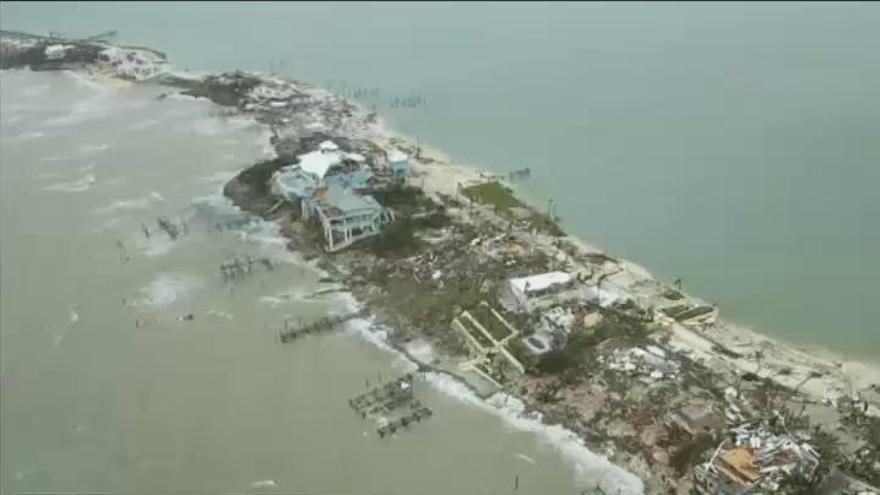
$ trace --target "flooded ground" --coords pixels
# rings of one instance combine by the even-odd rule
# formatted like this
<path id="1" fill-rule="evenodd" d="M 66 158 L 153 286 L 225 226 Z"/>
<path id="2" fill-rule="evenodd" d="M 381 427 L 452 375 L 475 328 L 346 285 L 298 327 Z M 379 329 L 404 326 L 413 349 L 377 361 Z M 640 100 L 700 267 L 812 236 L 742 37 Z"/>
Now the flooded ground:
<path id="1" fill-rule="evenodd" d="M 237 171 L 268 153 L 266 131 L 247 119 L 221 117 L 215 106 L 187 99 L 155 100 L 160 88 L 107 86 L 68 73 L 3 73 L 0 175 L 2 384 L 2 492 L 73 491 L 133 493 L 270 490 L 289 492 L 426 493 L 512 493 L 518 475 L 518 493 L 574 494 L 599 482 L 627 493 L 640 491 L 639 481 L 576 445 L 564 432 L 502 413 L 513 405 L 484 405 L 442 376 L 434 375 L 418 380 L 416 395 L 436 412 L 430 420 L 390 439 L 378 439 L 372 424 L 359 418 L 345 403 L 364 388 L 409 370 L 407 363 L 363 337 L 365 322 L 355 321 L 345 331 L 281 346 L 275 337 L 285 318 L 310 320 L 351 305 L 344 295 L 309 296 L 327 287 L 316 270 L 288 251 L 271 226 L 238 213 L 221 195 L 222 184 Z M 274 270 L 258 270 L 236 283 L 225 283 L 218 266 L 227 259 L 249 256 L 273 259 Z M 166 217 L 185 231 L 175 241 L 157 227 L 157 217 Z"/>

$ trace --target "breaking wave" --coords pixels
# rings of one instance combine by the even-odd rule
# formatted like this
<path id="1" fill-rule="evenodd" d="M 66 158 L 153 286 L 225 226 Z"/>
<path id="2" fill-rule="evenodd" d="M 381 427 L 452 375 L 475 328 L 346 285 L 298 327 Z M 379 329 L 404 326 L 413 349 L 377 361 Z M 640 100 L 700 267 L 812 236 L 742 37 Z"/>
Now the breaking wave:
<path id="1" fill-rule="evenodd" d="M 97 181 L 96 175 L 89 173 L 78 179 L 64 182 L 60 182 L 52 184 L 43 189 L 46 191 L 61 192 L 82 192 L 91 188 Z"/>
<path id="2" fill-rule="evenodd" d="M 84 154 L 92 154 L 105 151 L 109 149 L 109 145 L 103 143 L 98 145 L 86 144 L 79 147 L 80 151 Z"/>
<path id="3" fill-rule="evenodd" d="M 148 129 L 156 126 L 160 124 L 161 122 L 157 120 L 153 119 L 145 119 L 129 126 L 125 129 L 128 131 L 139 131 Z"/>
<path id="4" fill-rule="evenodd" d="M 26 141 L 33 140 L 45 137 L 47 135 L 41 131 L 33 131 L 31 132 L 27 132 L 13 137 L 12 140 L 17 141 Z"/>
<path id="5" fill-rule="evenodd" d="M 613 464 L 606 458 L 587 449 L 580 438 L 574 433 L 559 425 L 547 425 L 543 423 L 541 414 L 536 412 L 528 413 L 523 402 L 508 394 L 500 392 L 483 401 L 465 385 L 448 374 L 430 372 L 425 374 L 426 380 L 433 386 L 459 401 L 481 409 L 498 417 L 507 425 L 518 430 L 531 432 L 550 444 L 574 464 L 578 480 L 590 483 L 599 483 L 604 489 L 623 494 L 643 494 L 643 484 L 639 478 L 620 467 Z"/>
<path id="6" fill-rule="evenodd" d="M 151 205 L 152 201 L 156 201 L 160 202 L 164 201 L 164 197 L 162 197 L 160 193 L 154 191 L 143 197 L 135 199 L 121 199 L 102 207 L 92 210 L 97 214 L 109 214 L 120 211 L 140 210 L 147 209 Z"/>
<path id="7" fill-rule="evenodd" d="M 22 95 L 29 98 L 39 96 L 49 91 L 50 87 L 48 84 L 37 84 L 24 89 L 20 91 Z"/>
<path id="8" fill-rule="evenodd" d="M 187 294 L 200 287 L 204 284 L 201 279 L 190 275 L 172 274 L 161 273 L 156 275 L 153 281 L 138 291 L 139 296 L 132 304 L 137 307 L 160 307 L 169 305 L 180 299 Z"/>
<path id="9" fill-rule="evenodd" d="M 99 96 L 79 101 L 73 104 L 70 111 L 66 114 L 48 119 L 43 124 L 49 127 L 63 127 L 76 125 L 81 123 L 108 115 L 110 111 L 106 104 L 106 95 L 99 95 Z"/>
<path id="10" fill-rule="evenodd" d="M 450 397 L 500 418 L 508 427 L 533 433 L 556 449 L 574 465 L 577 481 L 593 485 L 597 483 L 608 492 L 626 495 L 643 493 L 644 487 L 640 479 L 623 468 L 612 463 L 606 458 L 589 450 L 575 433 L 559 425 L 547 425 L 543 423 L 541 414 L 536 412 L 528 413 L 523 402 L 508 394 L 499 392 L 484 400 L 458 379 L 446 373 L 438 372 L 428 372 L 423 375 L 430 385 Z M 396 357 L 398 365 L 409 371 L 415 371 L 418 367 L 410 358 L 387 343 L 387 330 L 376 327 L 370 319 L 355 319 L 347 323 L 347 329 Z M 420 360 L 434 356 L 430 345 L 416 345 L 414 357 Z M 351 309 L 358 309 L 359 304 L 348 293 L 340 296 L 346 299 Z"/>

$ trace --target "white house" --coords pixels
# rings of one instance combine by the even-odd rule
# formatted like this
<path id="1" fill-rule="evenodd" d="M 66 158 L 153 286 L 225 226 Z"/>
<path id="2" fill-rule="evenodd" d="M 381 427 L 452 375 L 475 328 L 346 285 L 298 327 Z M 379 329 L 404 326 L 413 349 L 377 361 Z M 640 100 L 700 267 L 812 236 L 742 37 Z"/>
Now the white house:
<path id="1" fill-rule="evenodd" d="M 344 152 L 333 142 L 328 140 L 320 143 L 317 150 L 299 156 L 299 167 L 304 171 L 314 176 L 316 181 L 329 184 L 334 182 L 347 187 L 363 187 L 370 176 L 370 172 L 366 164 L 366 158 L 360 154 Z"/>
<path id="2" fill-rule="evenodd" d="M 518 278 L 513 278 L 508 281 L 508 289 L 513 298 L 518 305 L 523 308 L 530 309 L 534 301 L 543 297 L 561 292 L 571 288 L 575 280 L 571 274 L 558 271 Z"/>

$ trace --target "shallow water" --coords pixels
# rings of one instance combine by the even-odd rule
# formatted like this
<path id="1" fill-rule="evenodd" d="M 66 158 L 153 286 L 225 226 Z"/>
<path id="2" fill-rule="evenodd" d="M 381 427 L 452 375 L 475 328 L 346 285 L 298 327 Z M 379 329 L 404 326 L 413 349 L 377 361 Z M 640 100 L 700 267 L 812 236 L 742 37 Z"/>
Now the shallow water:
<path id="1" fill-rule="evenodd" d="M 245 218 L 219 194 L 225 180 L 266 153 L 267 131 L 244 119 L 222 120 L 207 102 L 154 99 L 161 89 L 148 87 L 106 89 L 78 75 L 4 71 L 0 88 L 0 257 L 2 400 L 0 404 L 0 493 L 65 492 L 160 493 L 193 491 L 242 492 L 267 488 L 290 493 L 363 493 L 390 494 L 511 493 L 518 474 L 519 493 L 572 494 L 597 483 L 638 493 L 638 480 L 574 444 L 565 433 L 501 411 L 516 412 L 515 402 L 484 405 L 442 375 L 431 375 L 416 383 L 418 398 L 436 412 L 428 421 L 390 439 L 379 439 L 370 424 L 348 408 L 347 399 L 365 390 L 365 382 L 399 375 L 410 368 L 405 361 L 361 337 L 365 322 L 357 322 L 344 332 L 282 345 L 275 338 L 286 317 L 308 321 L 351 304 L 345 297 L 308 298 L 309 294 L 324 287 L 317 271 L 288 250 L 270 225 L 257 221 L 227 230 L 216 228 Z M 235 255 L 274 258 L 275 271 L 259 271 L 232 286 L 223 283 L 218 264 Z M 186 219 L 188 233 L 174 242 L 155 227 L 158 216 Z M 142 232 L 142 223 L 153 231 L 148 239 Z"/>
<path id="2" fill-rule="evenodd" d="M 3 26 L 86 35 L 115 27 L 124 39 L 166 50 L 182 68 L 275 70 L 339 90 L 377 89 L 364 103 L 377 105 L 397 127 L 451 153 L 453 159 L 504 172 L 530 166 L 534 178 L 520 187 L 542 206 L 552 197 L 567 227 L 599 245 L 641 263 L 666 280 L 682 277 L 688 290 L 722 306 L 723 315 L 799 345 L 815 345 L 878 362 L 880 337 L 872 307 L 879 296 L 880 196 L 875 189 L 880 175 L 880 64 L 876 63 L 880 6 L 869 3 L 656 3 L 646 4 L 451 4 L 445 3 L 148 5 L 96 4 L 52 5 L 4 3 Z M 415 109 L 389 109 L 391 99 L 420 95 L 427 103 Z"/>

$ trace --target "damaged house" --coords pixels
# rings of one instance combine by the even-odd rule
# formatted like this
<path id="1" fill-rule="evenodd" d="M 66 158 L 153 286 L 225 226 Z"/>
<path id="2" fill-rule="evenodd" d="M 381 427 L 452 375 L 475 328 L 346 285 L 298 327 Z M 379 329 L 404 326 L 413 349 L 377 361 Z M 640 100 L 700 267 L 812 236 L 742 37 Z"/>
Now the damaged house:
<path id="1" fill-rule="evenodd" d="M 394 213 L 380 204 L 371 196 L 358 193 L 356 189 L 364 187 L 371 173 L 363 155 L 344 152 L 333 141 L 323 141 L 316 150 L 299 156 L 298 163 L 283 168 L 274 174 L 271 181 L 271 190 L 290 202 L 298 204 L 301 217 L 305 220 L 316 218 L 320 224 L 325 238 L 327 251 L 332 252 L 345 248 L 362 239 L 378 234 L 384 224 L 394 220 Z"/>
<path id="2" fill-rule="evenodd" d="M 778 489 L 783 478 L 798 474 L 807 478 L 812 477 L 820 461 L 818 453 L 808 444 L 787 436 L 756 434 L 745 435 L 749 438 L 738 438 L 734 448 L 722 450 L 723 443 L 708 462 L 698 467 L 694 475 L 699 487 L 708 493 L 730 495 L 772 492 Z"/>
<path id="3" fill-rule="evenodd" d="M 352 189 L 334 183 L 316 190 L 309 204 L 314 206 L 315 212 L 323 230 L 327 251 L 332 252 L 345 248 L 360 240 L 378 234 L 384 224 L 391 222 L 394 218 L 393 212 L 379 204 L 372 196 L 356 194 Z"/>
<path id="4" fill-rule="evenodd" d="M 509 279 L 507 286 L 509 294 L 509 299 L 517 310 L 524 311 L 531 311 L 538 308 L 551 306 L 557 302 L 555 297 L 569 290 L 574 286 L 575 278 L 569 273 L 557 271 L 517 278 Z"/>
<path id="5" fill-rule="evenodd" d="M 702 434 L 710 434 L 722 430 L 725 424 L 724 416 L 709 403 L 695 403 L 686 405 L 678 410 L 671 412 L 666 416 L 665 421 L 668 427 L 677 429 L 687 434 L 692 437 Z"/>
<path id="6" fill-rule="evenodd" d="M 297 163 L 284 167 L 273 175 L 271 187 L 273 192 L 290 201 L 303 201 L 303 217 L 307 219 L 314 210 L 314 204 L 309 200 L 318 188 L 334 184 L 339 186 L 355 189 L 365 187 L 368 179 L 372 175 L 365 158 L 361 154 L 344 152 L 333 142 L 328 140 L 321 143 L 317 150 L 300 155 Z"/>
<path id="7" fill-rule="evenodd" d="M 335 142 L 327 140 L 321 143 L 317 150 L 298 156 L 300 169 L 312 175 L 317 182 L 328 185 L 333 184 L 351 188 L 361 188 L 366 186 L 367 180 L 372 174 L 366 163 L 365 157 L 356 153 L 343 152 Z"/>

